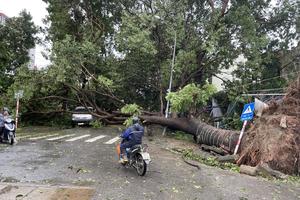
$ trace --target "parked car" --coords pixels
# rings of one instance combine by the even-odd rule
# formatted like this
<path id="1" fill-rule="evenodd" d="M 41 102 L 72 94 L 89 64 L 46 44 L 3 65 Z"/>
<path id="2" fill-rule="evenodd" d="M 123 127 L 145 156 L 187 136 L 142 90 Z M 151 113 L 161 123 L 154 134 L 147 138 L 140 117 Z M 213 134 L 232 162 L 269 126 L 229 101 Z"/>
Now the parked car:
<path id="1" fill-rule="evenodd" d="M 93 111 L 93 109 L 92 107 L 88 107 L 88 109 L 82 106 L 77 106 L 79 107 L 76 107 L 72 115 L 72 126 L 75 127 L 77 125 L 89 125 L 93 120 L 94 122 L 94 118 L 92 114 L 89 113 Z"/>

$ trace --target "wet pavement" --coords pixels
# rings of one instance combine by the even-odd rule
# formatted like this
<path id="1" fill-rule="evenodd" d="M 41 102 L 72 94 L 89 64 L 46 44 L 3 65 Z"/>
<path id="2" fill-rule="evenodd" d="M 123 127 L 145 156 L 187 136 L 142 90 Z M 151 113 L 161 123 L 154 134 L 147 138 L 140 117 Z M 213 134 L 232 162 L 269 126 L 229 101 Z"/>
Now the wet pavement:
<path id="1" fill-rule="evenodd" d="M 94 188 L 69 186 L 70 187 L 62 186 L 51 186 L 27 184 L 5 183 L 0 183 L 0 195 L 1 199 L 10 200 L 64 200 L 68 199 L 77 200 L 87 200 L 91 199 L 94 193 Z"/>
<path id="2" fill-rule="evenodd" d="M 21 184 L 23 188 L 28 184 L 37 188 L 54 187 L 55 195 L 59 194 L 59 187 L 65 187 L 70 188 L 66 199 L 75 200 L 84 198 L 80 186 L 94 191 L 93 200 L 111 200 L 116 199 L 121 200 L 126 199 L 130 200 L 155 199 L 167 200 L 172 199 L 185 200 L 208 199 L 225 200 L 268 199 L 273 200 L 278 199 L 300 200 L 300 185 L 270 181 L 262 178 L 252 177 L 225 170 L 202 165 L 200 170 L 183 162 L 180 156 L 165 150 L 175 145 L 186 147 L 195 145 L 187 142 L 180 142 L 167 138 L 155 137 L 150 141 L 146 136 L 145 141 L 149 146 L 149 152 L 153 160 L 145 177 L 138 176 L 135 170 L 125 168 L 119 165 L 115 151 L 115 143 L 109 142 L 119 134 L 118 127 L 106 127 L 99 129 L 93 129 L 87 127 L 63 130 L 38 127 L 35 128 L 21 129 L 19 135 L 19 142 L 13 146 L 0 144 L 0 180 L 4 187 L 0 188 L 0 199 L 7 200 L 1 193 L 6 184 Z M 26 195 L 21 195 L 17 199 L 25 199 Z M 60 199 L 59 197 L 51 196 L 55 199 Z M 42 199 L 47 199 L 44 195 Z"/>

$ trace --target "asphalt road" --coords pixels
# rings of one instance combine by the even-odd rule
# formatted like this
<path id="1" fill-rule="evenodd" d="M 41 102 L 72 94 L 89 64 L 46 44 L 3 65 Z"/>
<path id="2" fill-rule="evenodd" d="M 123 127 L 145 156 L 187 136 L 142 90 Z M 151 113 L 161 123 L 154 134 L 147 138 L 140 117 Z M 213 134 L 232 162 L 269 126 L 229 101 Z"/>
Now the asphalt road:
<path id="1" fill-rule="evenodd" d="M 194 200 L 198 199 L 227 200 L 266 199 L 273 200 L 277 199 L 300 200 L 300 186 L 272 181 L 240 174 L 229 171 L 202 165 L 200 170 L 183 162 L 180 156 L 165 149 L 176 145 L 187 147 L 192 144 L 185 142 L 178 142 L 172 139 L 155 137 L 150 142 L 146 136 L 145 141 L 149 146 L 149 152 L 153 160 L 145 177 L 138 176 L 135 170 L 125 168 L 119 165 L 116 157 L 114 139 L 119 133 L 117 128 L 107 127 L 102 129 L 82 128 L 59 130 L 49 130 L 44 128 L 26 129 L 21 131 L 19 142 L 13 146 L 0 144 L 0 182 L 5 183 L 13 183 L 67 186 L 86 186 L 95 189 L 94 200 L 111 200 L 115 199 L 122 200 L 163 199 Z"/>

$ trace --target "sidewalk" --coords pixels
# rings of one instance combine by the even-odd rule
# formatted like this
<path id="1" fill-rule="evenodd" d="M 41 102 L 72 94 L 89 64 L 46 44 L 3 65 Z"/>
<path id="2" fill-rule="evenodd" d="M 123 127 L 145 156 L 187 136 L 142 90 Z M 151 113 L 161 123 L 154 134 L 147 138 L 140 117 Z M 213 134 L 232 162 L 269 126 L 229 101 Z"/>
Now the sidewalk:
<path id="1" fill-rule="evenodd" d="M 28 184 L 8 183 L 0 183 L 0 200 L 90 200 L 94 193 L 94 189 L 87 187 L 65 186 L 56 186 L 38 185 Z"/>

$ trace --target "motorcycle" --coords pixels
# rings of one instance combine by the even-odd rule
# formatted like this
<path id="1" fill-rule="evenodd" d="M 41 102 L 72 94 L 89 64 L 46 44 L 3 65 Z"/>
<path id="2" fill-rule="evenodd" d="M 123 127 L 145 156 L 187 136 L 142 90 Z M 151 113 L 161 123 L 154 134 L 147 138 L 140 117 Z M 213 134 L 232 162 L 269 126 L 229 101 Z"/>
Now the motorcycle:
<path id="1" fill-rule="evenodd" d="M 140 145 L 136 145 L 131 148 L 127 148 L 126 150 L 126 154 L 128 159 L 128 162 L 121 163 L 123 166 L 128 167 L 132 167 L 136 169 L 138 175 L 140 176 L 144 176 L 146 173 L 148 166 L 149 165 L 151 161 L 149 153 L 147 151 L 148 146 L 145 144 L 138 144 Z M 121 153 L 120 150 L 120 144 L 118 144 L 117 147 L 117 152 L 120 160 Z"/>
<path id="2" fill-rule="evenodd" d="M 4 126 L 2 136 L 2 142 L 7 142 L 12 145 L 15 143 L 15 137 L 16 137 L 15 133 L 16 129 L 15 126 L 15 122 L 9 117 L 7 117 L 4 121 Z"/>

